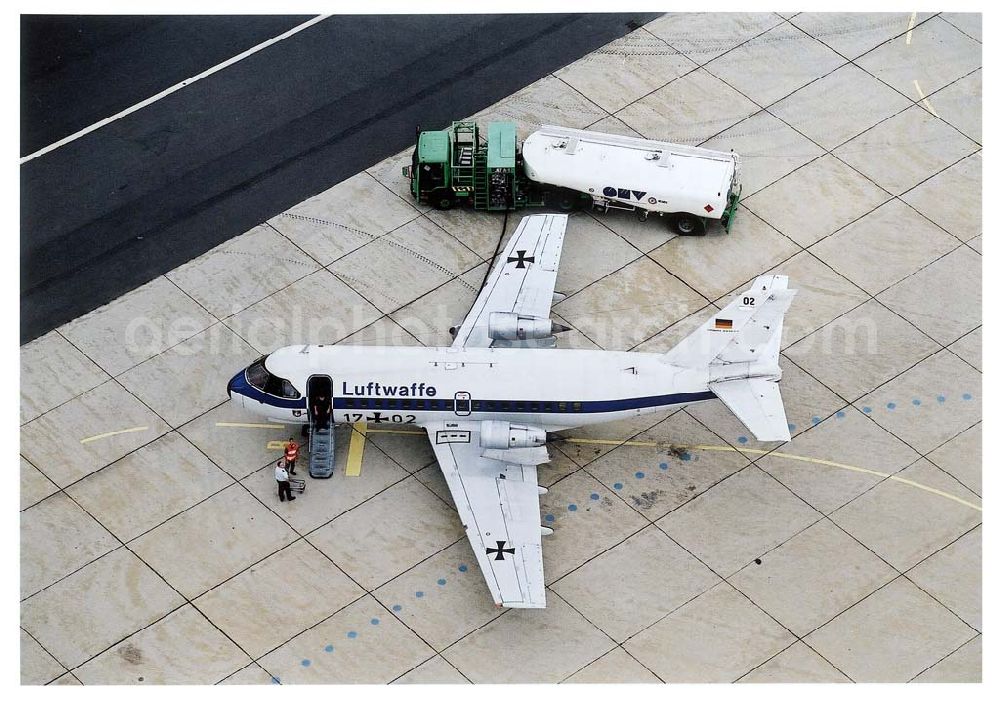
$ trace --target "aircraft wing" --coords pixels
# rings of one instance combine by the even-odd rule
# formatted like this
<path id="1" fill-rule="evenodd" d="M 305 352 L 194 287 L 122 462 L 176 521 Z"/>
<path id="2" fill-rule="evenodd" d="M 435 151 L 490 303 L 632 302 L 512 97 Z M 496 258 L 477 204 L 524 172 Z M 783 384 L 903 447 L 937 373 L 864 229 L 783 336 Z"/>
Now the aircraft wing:
<path id="1" fill-rule="evenodd" d="M 542 530 L 539 507 L 536 465 L 549 460 L 545 447 L 510 450 L 485 450 L 479 444 L 479 422 L 459 423 L 445 422 L 426 425 L 431 443 L 458 510 L 462 522 L 496 606 L 519 608 L 545 608 L 545 595 L 541 543 Z"/>
<path id="2" fill-rule="evenodd" d="M 523 217 L 503 253 L 457 333 L 453 347 L 489 347 L 494 343 L 489 334 L 489 321 L 491 313 L 514 313 L 522 317 L 548 318 L 550 312 L 567 220 L 565 214 L 540 214 Z"/>

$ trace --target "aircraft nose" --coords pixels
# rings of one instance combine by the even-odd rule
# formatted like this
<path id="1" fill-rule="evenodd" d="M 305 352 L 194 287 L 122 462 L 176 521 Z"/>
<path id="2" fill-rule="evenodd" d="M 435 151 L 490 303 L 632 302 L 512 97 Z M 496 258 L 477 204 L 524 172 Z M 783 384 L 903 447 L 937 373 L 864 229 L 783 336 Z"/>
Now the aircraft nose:
<path id="1" fill-rule="evenodd" d="M 235 381 L 244 373 L 241 371 L 235 375 L 228 381 L 227 386 L 227 394 L 231 401 Z"/>

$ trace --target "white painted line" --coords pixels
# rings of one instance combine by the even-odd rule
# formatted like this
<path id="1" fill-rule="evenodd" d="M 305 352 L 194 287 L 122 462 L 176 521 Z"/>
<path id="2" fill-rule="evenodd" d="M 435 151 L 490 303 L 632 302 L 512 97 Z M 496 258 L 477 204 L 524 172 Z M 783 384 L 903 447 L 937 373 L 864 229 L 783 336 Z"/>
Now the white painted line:
<path id="1" fill-rule="evenodd" d="M 920 98 L 921 103 L 927 108 L 930 113 L 936 117 L 939 117 L 922 90 L 917 79 L 914 79 L 913 82 L 916 90 Z"/>
<path id="2" fill-rule="evenodd" d="M 327 14 L 317 16 L 279 35 L 257 45 L 197 75 L 183 81 L 112 116 L 108 117 L 20 159 L 19 164 L 24 164 L 29 161 L 59 148 L 126 116 L 150 105 L 173 93 L 234 64 L 274 44 L 290 37 L 320 22 L 331 15 Z"/>
<path id="3" fill-rule="evenodd" d="M 910 45 L 912 37 L 912 31 L 915 25 L 916 20 L 917 16 L 917 12 L 913 11 L 910 17 L 905 41 L 906 45 Z"/>

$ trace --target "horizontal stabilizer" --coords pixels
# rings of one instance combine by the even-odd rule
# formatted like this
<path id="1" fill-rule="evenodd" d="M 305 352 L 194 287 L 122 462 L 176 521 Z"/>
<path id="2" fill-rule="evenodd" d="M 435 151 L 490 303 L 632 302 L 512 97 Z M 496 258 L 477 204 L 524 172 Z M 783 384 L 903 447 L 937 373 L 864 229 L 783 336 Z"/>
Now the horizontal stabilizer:
<path id="1" fill-rule="evenodd" d="M 710 383 L 710 389 L 739 419 L 759 441 L 790 441 L 790 434 L 777 381 L 760 378 L 743 378 Z"/>

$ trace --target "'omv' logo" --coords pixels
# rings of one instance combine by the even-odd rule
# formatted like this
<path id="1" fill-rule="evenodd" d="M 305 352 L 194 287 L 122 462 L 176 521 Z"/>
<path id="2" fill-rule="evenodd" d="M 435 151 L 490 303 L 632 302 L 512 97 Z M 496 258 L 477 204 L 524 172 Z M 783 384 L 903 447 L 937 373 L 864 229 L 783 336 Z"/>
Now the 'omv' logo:
<path id="1" fill-rule="evenodd" d="M 603 196 L 610 198 L 614 198 L 626 200 L 634 199 L 639 201 L 648 193 L 644 191 L 639 191 L 622 188 L 617 188 L 609 186 L 603 188 Z"/>

